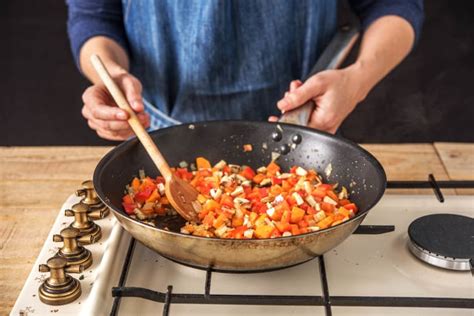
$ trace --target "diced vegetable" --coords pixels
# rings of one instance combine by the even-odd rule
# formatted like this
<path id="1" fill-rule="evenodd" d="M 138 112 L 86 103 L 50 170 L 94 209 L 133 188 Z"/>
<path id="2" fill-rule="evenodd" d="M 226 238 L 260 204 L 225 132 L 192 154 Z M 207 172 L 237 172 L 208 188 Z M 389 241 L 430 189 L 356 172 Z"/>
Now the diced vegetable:
<path id="1" fill-rule="evenodd" d="M 196 157 L 196 165 L 198 170 L 203 169 L 210 169 L 211 167 L 211 166 L 210 162 L 206 159 L 202 157 L 198 157 L 197 159 Z"/>
<path id="2" fill-rule="evenodd" d="M 223 159 L 213 166 L 205 157 L 198 157 L 195 164 L 197 168 L 188 168 L 186 163 L 182 162 L 178 168 L 172 168 L 176 175 L 193 185 L 200 193 L 197 197 L 200 223 L 187 222 L 181 229 L 181 233 L 205 237 L 233 238 L 237 239 L 250 238 L 272 238 L 292 236 L 316 231 L 340 224 L 355 216 L 358 210 L 357 205 L 349 200 L 347 189 L 336 191 L 337 185 L 323 183 L 315 170 L 294 166 L 287 172 L 283 172 L 278 164 L 273 161 L 266 166 L 255 169 L 251 167 L 228 164 Z M 123 197 L 122 204 L 126 213 L 153 225 L 152 219 L 172 213 L 168 199 L 165 195 L 164 178 L 160 176 L 155 178 L 148 177 L 142 170 L 127 186 L 126 193 Z"/>

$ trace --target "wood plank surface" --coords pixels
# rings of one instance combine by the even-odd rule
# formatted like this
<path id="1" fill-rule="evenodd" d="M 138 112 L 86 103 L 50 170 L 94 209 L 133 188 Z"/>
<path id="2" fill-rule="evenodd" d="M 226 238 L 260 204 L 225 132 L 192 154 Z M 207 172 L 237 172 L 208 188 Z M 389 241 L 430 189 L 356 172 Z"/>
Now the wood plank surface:
<path id="1" fill-rule="evenodd" d="M 99 160 L 111 147 L 14 147 L 8 148 L 2 147 L 0 151 L 0 315 L 8 315 L 41 249 L 61 206 L 67 197 L 78 188 L 83 180 L 91 178 L 94 168 Z"/>
<path id="2" fill-rule="evenodd" d="M 451 180 L 474 180 L 474 144 L 470 143 L 435 143 L 434 146 Z M 474 189 L 456 189 L 457 194 L 474 194 Z"/>
<path id="3" fill-rule="evenodd" d="M 0 147 L 0 315 L 6 315 L 11 309 L 23 285 L 42 246 L 60 207 L 68 196 L 75 191 L 83 180 L 90 179 L 97 163 L 111 148 L 107 147 Z M 366 149 L 373 153 L 381 162 L 385 169 L 389 180 L 425 180 L 431 172 L 440 180 L 463 176 L 462 170 L 472 163 L 473 148 L 448 144 L 436 144 L 436 148 L 429 144 L 398 144 L 396 145 L 363 145 Z M 422 193 L 431 191 L 414 190 L 388 190 L 387 193 Z M 452 189 L 443 193 L 455 193 Z M 443 165 L 443 160 L 447 165 Z"/>
<path id="4" fill-rule="evenodd" d="M 448 180 L 449 177 L 445 169 L 434 148 L 431 144 L 401 144 L 387 145 L 371 144 L 369 145 L 361 145 L 367 150 L 373 154 L 380 162 L 384 168 L 387 175 L 387 180 L 427 180 L 430 173 L 434 175 L 437 180 Z M 431 189 L 394 189 L 386 191 L 389 194 L 430 194 Z M 443 190 L 443 194 L 455 194 L 455 190 Z"/>

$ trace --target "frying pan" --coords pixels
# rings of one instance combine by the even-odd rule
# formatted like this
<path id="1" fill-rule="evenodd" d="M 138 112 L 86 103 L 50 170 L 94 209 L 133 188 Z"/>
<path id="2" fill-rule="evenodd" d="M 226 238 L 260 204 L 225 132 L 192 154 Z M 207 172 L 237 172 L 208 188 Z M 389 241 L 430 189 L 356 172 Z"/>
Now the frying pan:
<path id="1" fill-rule="evenodd" d="M 128 216 L 121 207 L 121 200 L 126 186 L 141 168 L 149 176 L 157 176 L 158 172 L 143 147 L 136 138 L 126 141 L 112 150 L 101 160 L 96 168 L 93 180 L 98 196 L 111 210 L 121 225 L 135 238 L 149 248 L 174 261 L 194 267 L 219 271 L 245 272 L 278 269 L 302 263 L 320 255 L 335 247 L 353 233 L 371 209 L 383 195 L 386 185 L 386 176 L 380 163 L 369 153 L 355 143 L 333 135 L 293 124 L 244 121 L 214 121 L 175 126 L 152 132 L 151 137 L 157 143 L 171 166 L 176 166 L 183 160 L 190 162 L 200 155 L 215 163 L 222 159 L 229 163 L 251 166 L 257 168 L 270 162 L 274 153 L 280 153 L 277 163 L 286 171 L 293 165 L 316 169 L 323 177 L 325 182 L 336 183 L 349 189 L 351 199 L 359 206 L 359 212 L 354 218 L 333 227 L 300 235 L 266 239 L 248 239 L 242 240 L 210 238 L 181 234 L 178 229 L 184 224 L 184 220 L 177 216 L 158 217 L 153 227 Z M 358 33 L 346 30 L 342 35 L 338 34 L 313 70 L 314 73 L 322 68 L 334 68 L 347 53 L 347 46 L 352 45 Z M 312 104 L 307 104 L 300 112 L 286 117 L 287 122 L 299 123 L 307 121 Z M 253 150 L 247 153 L 242 150 L 243 144 L 252 144 Z M 334 58 L 327 58 L 330 54 L 340 61 L 335 64 Z M 281 137 L 271 137 L 275 132 Z"/>

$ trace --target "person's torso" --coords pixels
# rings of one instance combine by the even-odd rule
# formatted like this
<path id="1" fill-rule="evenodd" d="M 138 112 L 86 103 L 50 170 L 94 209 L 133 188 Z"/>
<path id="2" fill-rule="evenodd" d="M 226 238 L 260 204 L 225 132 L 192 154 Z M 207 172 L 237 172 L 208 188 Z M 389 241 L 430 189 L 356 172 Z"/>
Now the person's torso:
<path id="1" fill-rule="evenodd" d="M 126 33 L 130 45 L 132 73 L 140 79 L 144 88 L 144 97 L 163 113 L 183 122 L 222 119 L 238 119 L 265 120 L 270 115 L 278 114 L 275 103 L 287 89 L 290 81 L 305 77 L 336 30 L 337 20 L 337 1 L 332 0 L 165 0 L 122 0 Z"/>

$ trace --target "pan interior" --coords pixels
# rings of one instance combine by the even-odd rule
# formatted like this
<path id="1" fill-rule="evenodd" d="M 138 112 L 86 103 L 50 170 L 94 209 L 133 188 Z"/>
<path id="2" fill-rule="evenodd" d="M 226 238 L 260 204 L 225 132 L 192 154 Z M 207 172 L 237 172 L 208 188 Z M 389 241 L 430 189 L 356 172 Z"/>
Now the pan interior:
<path id="1" fill-rule="evenodd" d="M 368 211 L 381 197 L 385 189 L 386 179 L 383 169 L 375 158 L 356 144 L 315 130 L 291 125 L 260 122 L 236 121 L 216 121 L 176 126 L 152 132 L 151 136 L 156 143 L 171 166 L 177 166 L 182 161 L 192 162 L 200 155 L 215 163 L 222 159 L 229 163 L 249 166 L 256 168 L 268 164 L 272 158 L 272 153 L 281 153 L 282 145 L 290 148 L 289 153 L 278 158 L 277 163 L 286 171 L 294 165 L 314 169 L 323 176 L 325 182 L 336 183 L 347 188 L 351 198 L 360 208 L 359 216 Z M 126 215 L 122 209 L 121 202 L 125 187 L 137 173 L 139 169 L 144 169 L 147 175 L 155 176 L 159 174 L 153 163 L 137 139 L 133 138 L 116 147 L 101 160 L 94 174 L 94 182 L 98 195 L 118 212 Z M 167 225 L 172 231 L 178 231 L 183 222 L 179 217 L 167 218 Z M 243 152 L 243 144 L 251 144 L 254 149 L 249 152 Z M 281 133 L 281 139 L 277 141 L 272 137 L 272 133 Z M 300 138 L 300 142 L 295 140 Z"/>

